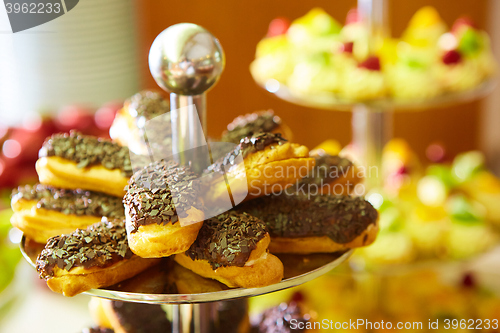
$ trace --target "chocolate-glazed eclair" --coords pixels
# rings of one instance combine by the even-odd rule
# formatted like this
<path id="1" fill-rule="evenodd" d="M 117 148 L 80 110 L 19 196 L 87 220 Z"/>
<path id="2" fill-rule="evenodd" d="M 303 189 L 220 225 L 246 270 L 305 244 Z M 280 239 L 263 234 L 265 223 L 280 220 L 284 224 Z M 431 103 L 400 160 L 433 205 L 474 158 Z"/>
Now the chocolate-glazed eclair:
<path id="1" fill-rule="evenodd" d="M 231 123 L 227 125 L 227 130 L 222 133 L 221 141 L 230 142 L 237 144 L 245 137 L 250 137 L 258 133 L 281 133 L 283 137 L 289 141 L 293 140 L 291 129 L 282 122 L 281 118 L 275 115 L 273 110 L 269 110 L 265 111 L 262 111 L 251 113 L 236 117 Z"/>
<path id="2" fill-rule="evenodd" d="M 197 177 L 188 167 L 180 166 L 174 162 L 167 162 L 162 160 L 153 163 L 134 174 L 127 187 L 127 192 L 123 200 L 125 211 L 129 244 L 132 252 L 142 257 L 148 258 L 168 256 L 186 251 L 195 240 L 204 220 L 203 204 L 198 197 L 201 185 Z"/>
<path id="3" fill-rule="evenodd" d="M 110 218 L 124 219 L 124 211 L 121 199 L 116 197 L 100 193 L 78 189 L 77 190 L 59 189 L 47 185 L 37 184 L 33 186 L 27 185 L 18 187 L 12 194 L 11 206 L 14 212 L 11 221 L 12 225 L 22 231 L 30 239 L 43 244 L 51 237 L 72 232 L 79 228 L 85 228 L 100 221 L 103 216 Z"/>
<path id="4" fill-rule="evenodd" d="M 132 173 L 129 150 L 109 140 L 81 134 L 72 130 L 69 134 L 56 134 L 46 139 L 39 153 L 39 158 L 36 163 L 36 169 L 39 177 L 40 183 L 60 188 L 92 190 L 105 193 L 119 197 L 123 197 L 125 187 Z"/>
<path id="5" fill-rule="evenodd" d="M 239 206 L 237 210 L 241 212 L 246 212 L 263 220 L 266 224 L 272 240 L 269 249 L 271 253 L 294 253 L 299 254 L 322 253 L 329 253 L 369 245 L 375 240 L 378 230 L 378 213 L 370 203 L 359 197 L 323 195 L 289 195 L 281 194 L 257 199 Z"/>
<path id="6" fill-rule="evenodd" d="M 196 240 L 186 252 L 175 256 L 175 261 L 181 265 L 204 277 L 214 279 L 230 287 L 242 287 L 249 288 L 265 286 L 279 282 L 283 277 L 283 265 L 279 259 L 267 252 L 270 239 L 265 224 L 259 219 L 244 213 L 240 214 L 233 212 L 221 214 L 205 221 Z"/>
<path id="7" fill-rule="evenodd" d="M 170 118 L 169 115 L 170 108 L 169 101 L 163 98 L 160 93 L 153 91 L 145 90 L 134 95 L 124 103 L 123 108 L 117 112 L 109 133 L 111 138 L 123 146 L 127 146 L 130 150 L 136 154 L 148 155 L 149 153 L 144 135 L 146 122 L 160 115 L 165 115 L 163 121 L 168 122 Z M 166 148 L 171 148 L 171 135 L 170 124 L 156 128 L 155 125 L 162 125 L 160 124 L 150 123 L 151 129 L 148 134 L 147 139 L 149 144 L 157 145 L 162 145 Z M 155 133 L 154 137 L 148 137 Z"/>
<path id="8" fill-rule="evenodd" d="M 113 329 L 115 333 L 148 333 L 171 332 L 172 326 L 166 314 L 161 305 L 153 304 L 143 304 L 139 303 L 115 301 L 103 299 L 92 298 L 89 308 L 91 309 L 91 313 L 94 318 L 98 319 L 101 326 L 109 325 Z M 100 313 L 95 313 L 96 310 Z"/>
<path id="9" fill-rule="evenodd" d="M 103 217 L 102 221 L 85 229 L 78 229 L 73 233 L 50 238 L 36 261 L 36 268 L 41 278 L 45 279 L 50 289 L 66 296 L 73 296 L 91 289 L 109 286 L 132 277 L 158 262 L 158 260 L 141 258 L 133 254 L 128 245 L 125 227 L 123 220 L 109 220 Z"/>
<path id="10" fill-rule="evenodd" d="M 280 134 L 266 133 L 259 133 L 245 138 L 229 153 L 207 168 L 206 172 L 224 173 L 227 179 L 227 183 L 233 196 L 240 197 L 248 193 L 247 199 L 258 197 L 275 192 L 280 192 L 308 174 L 314 166 L 315 162 L 314 158 L 310 157 L 306 146 L 287 142 Z M 212 200 L 216 202 L 221 197 L 228 194 L 226 186 L 213 186 L 212 193 Z M 240 153 L 243 159 L 241 163 Z"/>
<path id="11" fill-rule="evenodd" d="M 305 191 L 309 192 L 316 191 L 322 194 L 331 194 L 335 195 L 344 194 L 348 194 L 354 187 L 354 186 L 362 181 L 362 173 L 349 159 L 334 155 L 323 154 L 319 155 L 315 155 L 314 157 L 316 161 L 315 166 L 308 175 L 299 181 L 293 190 L 300 191 Z"/>

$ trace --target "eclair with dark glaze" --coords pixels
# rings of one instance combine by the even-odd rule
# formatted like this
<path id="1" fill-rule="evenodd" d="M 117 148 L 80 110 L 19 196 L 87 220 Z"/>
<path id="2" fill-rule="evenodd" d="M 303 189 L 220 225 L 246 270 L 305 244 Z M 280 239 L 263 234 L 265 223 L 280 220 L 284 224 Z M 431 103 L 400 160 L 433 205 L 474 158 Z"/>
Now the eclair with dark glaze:
<path id="1" fill-rule="evenodd" d="M 159 258 L 186 251 L 195 240 L 204 220 L 204 207 L 199 198 L 201 184 L 189 167 L 180 166 L 174 162 L 167 162 L 162 160 L 153 163 L 136 173 L 130 180 L 123 202 L 125 206 L 125 210 L 128 238 L 128 242 L 133 253 L 145 258 Z"/>
<path id="2" fill-rule="evenodd" d="M 163 98 L 161 94 L 155 91 L 144 90 L 134 95 L 125 101 L 123 108 L 118 111 L 110 129 L 110 137 L 116 142 L 123 146 L 127 146 L 134 154 L 148 155 L 150 152 L 147 145 L 151 145 L 150 149 L 165 151 L 171 150 L 171 132 L 169 110 L 170 112 L 170 104 L 168 100 Z M 145 136 L 145 127 L 147 122 L 159 116 L 162 116 L 161 122 L 151 122 L 148 124 L 147 143 Z"/>
<path id="3" fill-rule="evenodd" d="M 243 198 L 235 201 L 239 202 L 244 198 L 248 199 L 262 196 L 275 192 L 280 192 L 308 174 L 314 166 L 315 162 L 314 158 L 310 157 L 306 146 L 287 142 L 280 134 L 266 133 L 258 133 L 245 138 L 230 152 L 207 168 L 206 173 L 213 172 L 226 175 L 227 183 L 234 198 Z M 208 203 L 214 202 L 227 195 L 227 188 L 225 183 L 212 189 L 212 199 Z"/>
<path id="4" fill-rule="evenodd" d="M 352 191 L 355 186 L 362 181 L 362 173 L 353 162 L 346 158 L 335 155 L 322 154 L 314 156 L 315 160 L 315 166 L 308 175 L 299 181 L 293 190 L 296 191 L 289 191 L 289 193 L 297 191 L 318 192 L 322 194 L 331 194 L 333 195 L 348 194 Z"/>
<path id="5" fill-rule="evenodd" d="M 175 261 L 181 265 L 204 277 L 214 279 L 230 287 L 240 287 L 249 288 L 265 286 L 279 282 L 283 277 L 283 265 L 278 258 L 268 253 L 267 249 L 270 241 L 269 235 L 263 222 L 257 218 L 244 213 L 240 214 L 233 212 L 221 214 L 205 221 L 196 240 L 186 252 L 175 256 Z"/>
<path id="6" fill-rule="evenodd" d="M 19 187 L 13 191 L 11 205 L 14 212 L 11 221 L 13 226 L 23 231 L 24 235 L 30 239 L 43 244 L 51 237 L 72 232 L 79 228 L 85 228 L 100 221 L 103 216 L 114 219 L 124 219 L 124 211 L 121 199 L 116 197 L 100 193 L 78 189 L 74 190 L 60 189 L 40 184 L 32 186 L 28 185 Z"/>
<path id="7" fill-rule="evenodd" d="M 109 140 L 81 134 L 73 130 L 68 134 L 54 134 L 46 140 L 39 152 L 39 158 L 36 163 L 36 169 L 39 177 L 40 183 L 58 188 L 75 189 L 81 189 L 101 192 L 119 197 L 123 196 L 125 187 L 132 173 L 129 150 Z"/>
<path id="8" fill-rule="evenodd" d="M 335 252 L 368 245 L 375 240 L 378 230 L 378 213 L 370 203 L 359 197 L 323 195 L 300 195 L 296 194 L 290 195 L 284 194 L 260 198 L 237 207 L 237 211 L 246 212 L 259 218 L 265 222 L 271 237 L 271 242 L 269 249 L 271 253 L 289 253 L 302 254 Z"/>
<path id="9" fill-rule="evenodd" d="M 132 253 L 128 245 L 125 228 L 124 220 L 109 220 L 103 217 L 102 221 L 85 229 L 78 229 L 73 233 L 50 238 L 36 261 L 36 268 L 41 278 L 45 279 L 50 289 L 66 296 L 73 296 L 91 289 L 109 286 L 132 277 L 158 262 L 157 260 L 140 258 Z"/>
<path id="10" fill-rule="evenodd" d="M 231 123 L 227 125 L 227 130 L 222 133 L 221 141 L 230 142 L 237 144 L 246 137 L 250 137 L 258 133 L 279 133 L 289 141 L 293 141 L 292 133 L 289 127 L 282 122 L 281 118 L 275 115 L 273 110 L 268 110 L 266 111 L 262 111 L 251 113 L 236 117 Z"/>
<path id="11" fill-rule="evenodd" d="M 96 318 L 101 326 L 110 326 L 115 333 L 148 333 L 171 332 L 172 326 L 160 304 L 147 304 L 116 301 L 98 298 L 92 298 L 89 306 L 92 317 Z"/>

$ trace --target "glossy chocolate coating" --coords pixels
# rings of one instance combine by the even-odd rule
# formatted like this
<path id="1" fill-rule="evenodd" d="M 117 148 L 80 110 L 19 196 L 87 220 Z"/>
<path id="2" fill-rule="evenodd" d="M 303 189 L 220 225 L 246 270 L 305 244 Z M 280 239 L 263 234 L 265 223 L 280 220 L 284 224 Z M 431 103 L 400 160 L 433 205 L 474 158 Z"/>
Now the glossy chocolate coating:
<path id="1" fill-rule="evenodd" d="M 100 217 L 104 216 L 112 218 L 118 218 L 122 219 L 124 216 L 124 209 L 120 198 L 96 192 L 79 189 L 73 190 L 56 188 L 51 186 L 41 184 L 37 184 L 33 186 L 27 185 L 18 187 L 12 194 L 13 200 L 22 200 L 37 201 L 37 209 L 44 209 L 57 211 L 66 214 L 94 216 Z"/>
<path id="2" fill-rule="evenodd" d="M 236 118 L 227 126 L 227 130 L 223 134 L 221 140 L 227 142 L 238 144 L 240 140 L 246 137 L 250 137 L 257 133 L 271 132 L 280 126 L 281 120 L 279 117 L 274 115 L 274 111 L 268 110 L 269 111 L 264 111 L 247 114 Z"/>
<path id="3" fill-rule="evenodd" d="M 167 319 L 167 315 L 162 308 L 161 305 L 136 303 L 116 301 L 112 301 L 111 307 L 123 331 L 130 333 L 148 333 L 171 332 L 172 328 L 170 321 Z"/>
<path id="4" fill-rule="evenodd" d="M 342 176 L 348 174 L 352 172 L 353 163 L 349 160 L 345 158 L 335 155 L 334 156 L 324 154 L 326 155 L 321 155 L 315 156 L 316 163 L 315 166 L 310 173 L 299 182 L 299 186 L 303 184 L 312 184 L 321 185 L 328 184 L 336 180 Z"/>
<path id="5" fill-rule="evenodd" d="M 275 134 L 271 133 L 257 133 L 251 137 L 247 137 L 243 138 L 237 146 L 229 153 L 227 155 L 208 167 L 206 172 L 215 172 L 224 173 L 224 167 L 233 165 L 235 160 L 240 153 L 244 159 L 249 154 L 257 151 L 261 151 L 274 144 L 280 145 L 287 142 L 279 133 Z"/>
<path id="6" fill-rule="evenodd" d="M 193 173 L 189 167 L 180 166 L 174 162 L 167 162 L 162 160 L 154 163 L 139 171 L 130 179 L 129 184 L 126 188 L 127 192 L 122 202 L 127 206 L 128 212 L 133 228 L 132 232 L 136 232 L 140 225 L 177 223 L 178 219 L 178 210 L 184 213 L 192 207 L 196 207 L 203 209 L 202 203 L 198 201 L 197 197 L 199 193 L 201 185 L 197 176 Z M 172 194 L 171 189 L 175 189 Z"/>
<path id="7" fill-rule="evenodd" d="M 221 214 L 211 219 L 205 220 L 196 240 L 186 253 L 192 260 L 207 260 L 211 265 L 213 269 L 226 266 L 237 266 L 242 267 L 247 261 L 251 253 L 256 247 L 258 242 L 266 236 L 266 226 L 262 221 L 255 217 L 245 213 L 241 214 L 233 212 Z"/>
<path id="8" fill-rule="evenodd" d="M 344 244 L 353 240 L 358 236 L 371 224 L 376 222 L 378 213 L 370 203 L 359 197 L 322 195 L 309 196 L 300 194 L 287 195 L 282 194 L 268 196 L 256 199 L 237 207 L 237 211 L 246 212 L 259 218 L 265 222 L 271 237 L 297 238 L 302 237 L 316 237 L 327 236 L 337 243 Z"/>
<path id="9" fill-rule="evenodd" d="M 75 131 L 70 131 L 70 133 L 55 134 L 47 138 L 39 152 L 39 157 L 44 157 L 57 156 L 77 163 L 77 168 L 84 168 L 88 166 L 101 165 L 109 170 L 117 169 L 121 170 L 124 176 L 129 177 L 132 175 L 132 169 L 128 147 L 123 147 L 107 139 L 99 138 L 92 136 L 87 136 Z"/>
<path id="10" fill-rule="evenodd" d="M 125 224 L 123 220 L 115 220 L 109 221 L 104 217 L 102 221 L 91 226 L 84 230 L 78 229 L 74 232 L 70 234 L 57 236 L 50 238 L 42 251 L 36 261 L 36 266 L 41 278 L 47 279 L 53 276 L 55 267 L 69 271 L 74 267 L 81 267 L 85 268 L 96 267 L 107 267 L 118 261 L 132 257 L 133 254 L 128 245 L 127 236 L 125 228 Z"/>

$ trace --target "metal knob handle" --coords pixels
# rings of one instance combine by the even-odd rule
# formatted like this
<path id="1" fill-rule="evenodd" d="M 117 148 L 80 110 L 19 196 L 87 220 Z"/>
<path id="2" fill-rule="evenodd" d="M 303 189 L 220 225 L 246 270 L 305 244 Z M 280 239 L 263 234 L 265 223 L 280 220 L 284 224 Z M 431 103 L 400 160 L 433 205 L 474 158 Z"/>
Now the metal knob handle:
<path id="1" fill-rule="evenodd" d="M 206 145 L 205 135 L 206 131 L 206 92 L 216 84 L 220 77 L 225 65 L 224 53 L 218 40 L 208 31 L 202 27 L 191 23 L 181 23 L 169 27 L 159 34 L 152 44 L 149 55 L 149 65 L 151 73 L 159 86 L 170 93 L 171 109 L 171 121 L 173 140 L 173 155 L 180 155 L 184 152 L 194 148 Z"/>

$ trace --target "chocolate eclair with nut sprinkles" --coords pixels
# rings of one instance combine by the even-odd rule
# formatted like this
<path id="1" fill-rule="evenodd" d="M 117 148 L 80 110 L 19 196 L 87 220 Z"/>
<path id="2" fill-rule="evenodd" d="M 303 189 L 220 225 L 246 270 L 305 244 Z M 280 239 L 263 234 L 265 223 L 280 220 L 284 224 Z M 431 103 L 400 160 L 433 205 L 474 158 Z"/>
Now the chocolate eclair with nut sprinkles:
<path id="1" fill-rule="evenodd" d="M 227 125 L 227 130 L 223 132 L 221 140 L 225 142 L 231 142 L 237 144 L 245 137 L 250 137 L 257 133 L 281 133 L 283 137 L 290 141 L 293 139 L 290 128 L 283 123 L 280 117 L 276 116 L 273 110 L 269 110 L 265 111 L 262 111 L 251 113 L 236 117 L 231 123 Z"/>
<path id="2" fill-rule="evenodd" d="M 263 221 L 246 213 L 241 214 L 234 212 L 220 214 L 205 221 L 194 244 L 184 253 L 175 255 L 175 261 L 181 265 L 204 277 L 214 279 L 230 287 L 242 287 L 246 288 L 259 287 L 277 283 L 283 278 L 283 265 L 278 258 L 268 253 L 270 238 Z"/>
<path id="3" fill-rule="evenodd" d="M 50 289 L 66 296 L 73 296 L 91 289 L 109 286 L 130 278 L 157 263 L 157 260 L 140 258 L 132 253 L 128 245 L 125 227 L 123 220 L 109 220 L 103 217 L 102 221 L 85 229 L 78 229 L 72 233 L 53 237 L 49 239 L 36 261 L 36 268 L 41 278 L 45 279 Z"/>
<path id="4" fill-rule="evenodd" d="M 79 189 L 73 190 L 56 188 L 48 185 L 37 184 L 18 187 L 12 194 L 11 206 L 14 212 L 11 221 L 12 225 L 22 231 L 30 239 L 43 244 L 51 237 L 70 233 L 79 228 L 85 228 L 100 221 L 103 216 L 110 218 L 124 219 L 124 210 L 122 202 L 119 198 L 101 193 Z"/>
<path id="5" fill-rule="evenodd" d="M 290 186 L 309 173 L 314 166 L 315 160 L 309 156 L 309 151 L 306 146 L 288 142 L 280 134 L 266 133 L 258 133 L 245 138 L 229 153 L 207 168 L 206 173 L 223 173 L 227 179 L 227 183 L 236 202 L 246 199 L 255 198 L 278 191 Z M 215 204 L 222 198 L 227 197 L 227 190 L 226 183 L 221 183 L 213 186 L 211 199 L 208 203 Z"/>
<path id="6" fill-rule="evenodd" d="M 109 300 L 100 298 L 92 298 L 90 306 L 93 311 L 92 315 L 97 318 L 102 326 L 106 324 L 112 327 L 115 332 L 136 333 L 149 333 L 172 332 L 172 324 L 167 318 L 167 314 L 159 304 L 147 304 Z"/>
<path id="7" fill-rule="evenodd" d="M 302 188 L 308 191 L 318 191 L 322 194 L 331 194 L 335 195 L 342 194 L 348 194 L 356 185 L 362 181 L 362 173 L 353 162 L 346 158 L 337 155 L 319 154 L 314 156 L 316 162 L 314 167 L 311 172 L 297 183 L 295 190 L 300 192 Z"/>
<path id="8" fill-rule="evenodd" d="M 378 230 L 378 213 L 369 202 L 359 197 L 344 196 L 295 194 L 291 195 L 281 194 L 257 199 L 240 206 L 236 210 L 251 214 L 263 220 L 266 224 L 272 240 L 269 248 L 272 253 L 291 253 L 302 254 L 335 252 L 368 245 L 375 240 Z"/>
<path id="9" fill-rule="evenodd" d="M 141 257 L 150 258 L 163 257 L 186 251 L 195 240 L 204 219 L 204 206 L 198 197 L 201 184 L 189 167 L 181 166 L 174 162 L 169 162 L 161 160 L 153 163 L 134 174 L 129 183 L 126 194 L 123 199 L 127 224 L 128 240 L 132 251 Z"/>
<path id="10" fill-rule="evenodd" d="M 69 134 L 54 134 L 46 140 L 39 152 L 39 158 L 35 165 L 39 177 L 40 183 L 60 188 L 89 190 L 122 197 L 128 180 L 132 174 L 129 149 L 107 139 L 84 135 L 72 130 Z"/>
<path id="11" fill-rule="evenodd" d="M 137 154 L 145 155 L 149 155 L 148 144 L 155 151 L 165 151 L 171 155 L 171 144 L 170 109 L 170 105 L 169 101 L 156 91 L 144 90 L 134 95 L 125 101 L 123 108 L 118 111 L 110 129 L 110 137 L 121 145 L 126 146 L 133 152 Z M 147 122 L 159 116 L 162 116 L 161 121 L 156 120 L 147 124 L 148 130 L 147 136 L 145 136 L 145 127 Z"/>

